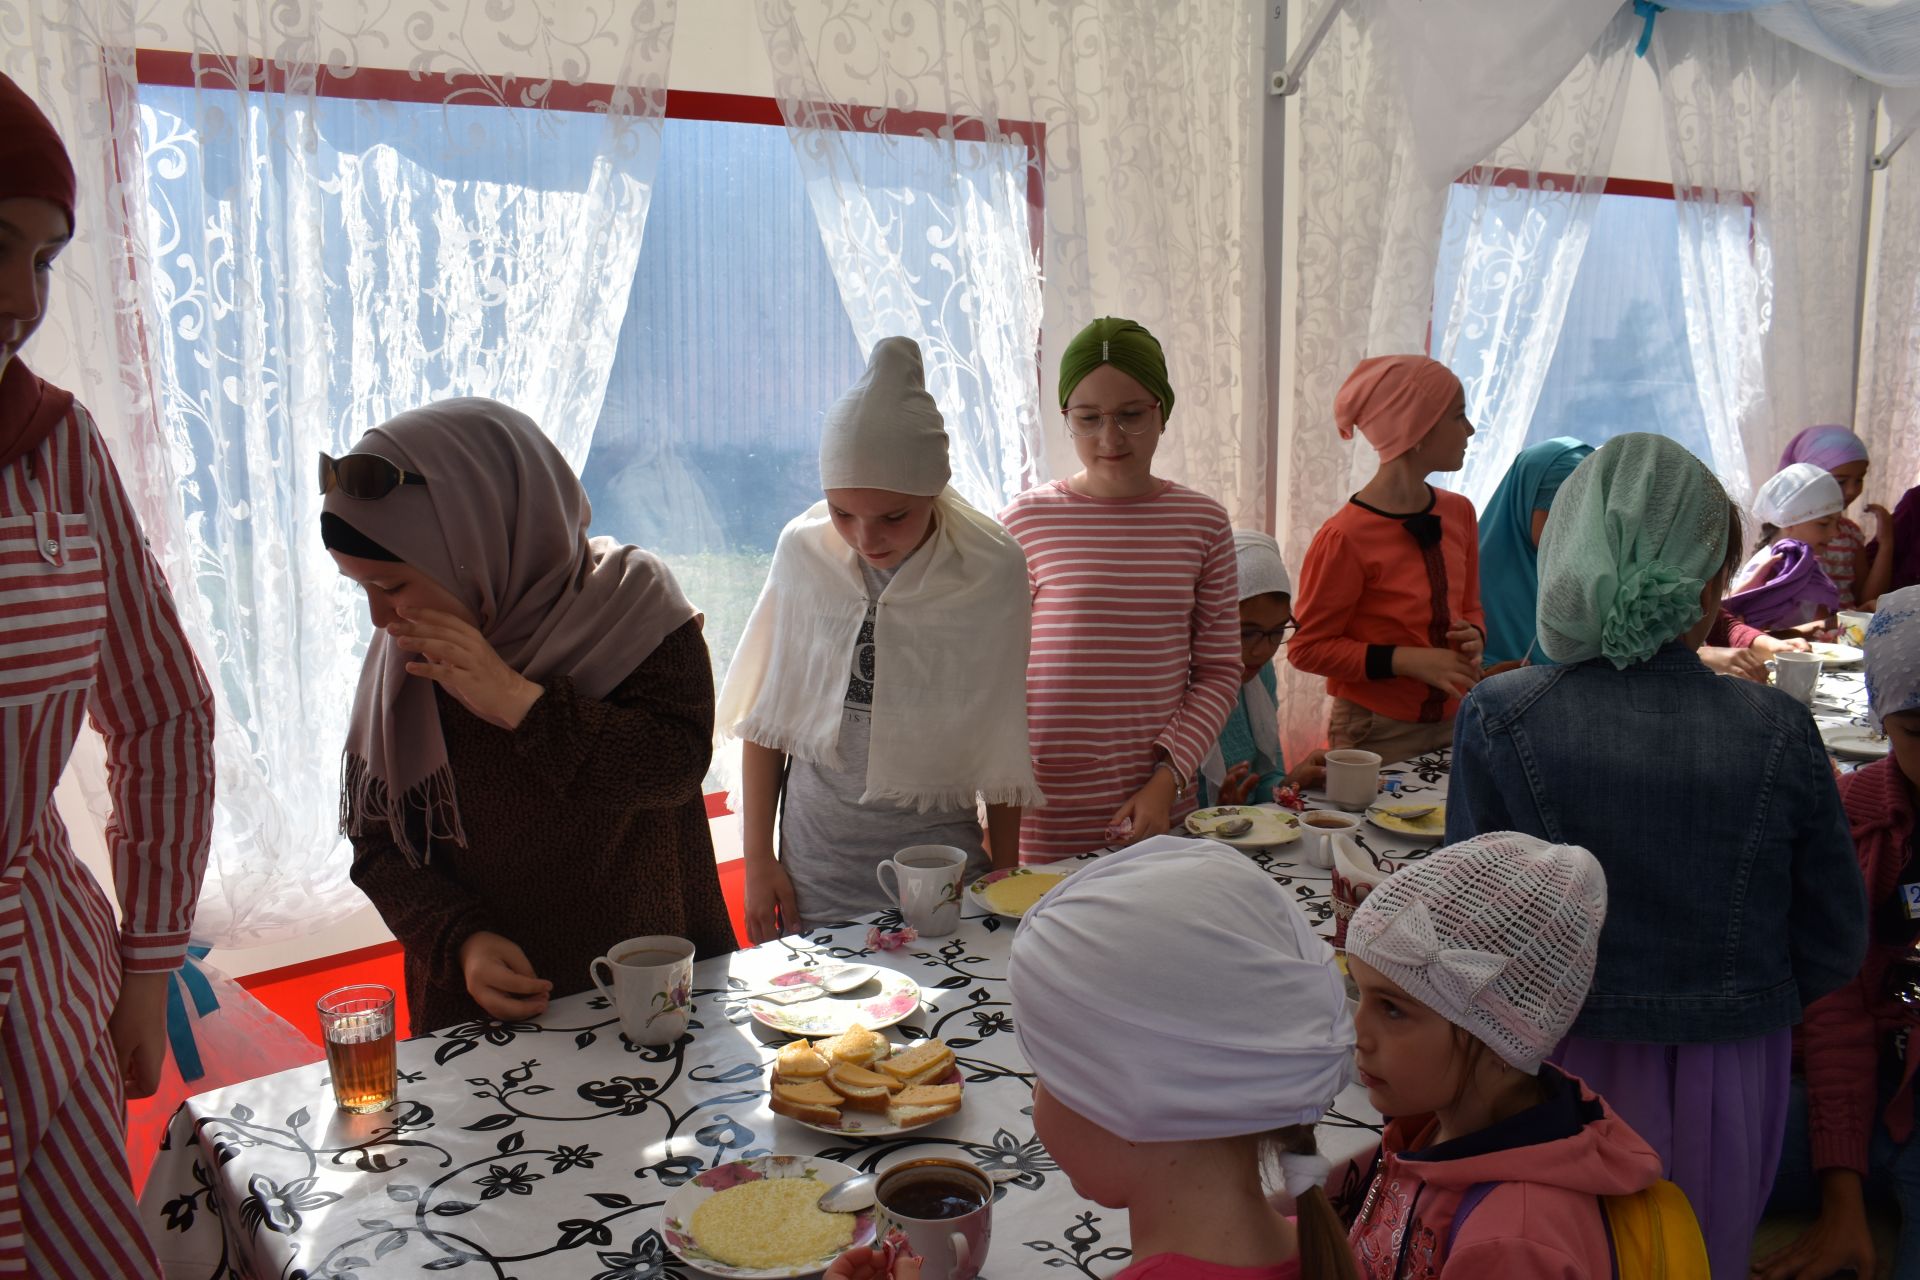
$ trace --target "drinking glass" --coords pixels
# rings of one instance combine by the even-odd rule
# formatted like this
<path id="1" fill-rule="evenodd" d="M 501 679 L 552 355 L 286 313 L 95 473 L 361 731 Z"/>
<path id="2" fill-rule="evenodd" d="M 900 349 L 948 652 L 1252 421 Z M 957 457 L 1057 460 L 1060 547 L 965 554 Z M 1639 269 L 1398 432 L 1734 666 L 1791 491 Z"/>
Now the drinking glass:
<path id="1" fill-rule="evenodd" d="M 316 1003 L 337 1105 L 349 1113 L 362 1114 L 383 1110 L 397 1100 L 395 993 L 383 984 L 360 984 L 337 989 L 321 997 Z"/>

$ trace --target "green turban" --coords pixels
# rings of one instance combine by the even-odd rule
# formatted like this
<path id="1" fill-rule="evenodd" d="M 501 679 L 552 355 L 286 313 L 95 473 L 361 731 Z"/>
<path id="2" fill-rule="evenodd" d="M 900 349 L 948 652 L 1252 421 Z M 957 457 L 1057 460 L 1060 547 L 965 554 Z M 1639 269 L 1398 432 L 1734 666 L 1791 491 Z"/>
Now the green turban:
<path id="1" fill-rule="evenodd" d="M 1065 409 L 1072 391 L 1087 375 L 1103 364 L 1111 364 L 1138 382 L 1159 400 L 1163 423 L 1169 418 L 1175 401 L 1162 348 L 1150 332 L 1138 324 L 1122 318 L 1106 317 L 1093 321 L 1069 343 L 1061 358 L 1059 392 L 1061 409 Z"/>

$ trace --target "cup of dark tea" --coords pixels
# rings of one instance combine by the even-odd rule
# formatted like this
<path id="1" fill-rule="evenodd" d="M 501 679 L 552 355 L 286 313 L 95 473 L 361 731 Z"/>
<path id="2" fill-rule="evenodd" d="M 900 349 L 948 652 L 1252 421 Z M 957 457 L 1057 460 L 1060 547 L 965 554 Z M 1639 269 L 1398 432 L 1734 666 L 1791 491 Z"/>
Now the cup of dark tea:
<path id="1" fill-rule="evenodd" d="M 397 1099 L 395 992 L 381 984 L 362 984 L 335 989 L 318 999 L 317 1007 L 336 1104 L 343 1110 L 357 1114 L 376 1112 L 391 1106 Z"/>
<path id="2" fill-rule="evenodd" d="M 876 1190 L 876 1238 L 887 1241 L 897 1231 L 912 1254 L 921 1260 L 921 1280 L 973 1280 L 981 1271 L 989 1248 L 993 1186 L 987 1175 L 973 1164 L 947 1158 L 933 1157 L 903 1161 L 882 1174 Z"/>
<path id="3" fill-rule="evenodd" d="M 695 946 L 690 940 L 668 935 L 653 935 L 626 940 L 589 963 L 590 978 L 615 1009 L 624 1038 L 636 1046 L 673 1045 L 686 1031 L 689 1019 L 691 983 Z"/>

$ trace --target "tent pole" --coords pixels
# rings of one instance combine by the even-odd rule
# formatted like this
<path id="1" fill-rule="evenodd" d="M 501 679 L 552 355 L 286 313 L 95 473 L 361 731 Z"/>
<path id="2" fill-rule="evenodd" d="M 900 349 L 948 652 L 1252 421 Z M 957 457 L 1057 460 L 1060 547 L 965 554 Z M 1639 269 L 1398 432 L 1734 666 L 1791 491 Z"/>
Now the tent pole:
<path id="1" fill-rule="evenodd" d="M 1329 32 L 1333 23 L 1349 0 L 1324 0 L 1320 11 L 1310 15 L 1299 45 L 1291 53 L 1281 70 L 1272 75 L 1269 92 L 1274 96 L 1290 96 L 1298 92 L 1303 72 Z M 1285 7 L 1282 3 L 1274 5 L 1284 21 Z M 1281 45 L 1273 47 L 1284 47 L 1284 32 Z"/>
<path id="2" fill-rule="evenodd" d="M 1885 168 L 1883 159 L 1897 149 L 1904 136 L 1895 140 L 1884 153 L 1876 154 L 1880 120 L 1881 91 L 1878 86 L 1870 86 L 1869 103 L 1864 133 L 1863 158 L 1865 169 L 1863 180 L 1863 205 L 1860 216 L 1852 392 L 1850 417 L 1858 427 L 1862 368 L 1866 359 L 1865 340 L 1871 278 L 1869 266 L 1875 193 L 1875 173 Z"/>
<path id="3" fill-rule="evenodd" d="M 1261 336 L 1267 398 L 1262 526 L 1283 539 L 1287 532 L 1279 523 L 1281 513 L 1280 478 L 1286 469 L 1280 426 L 1287 416 L 1281 402 L 1281 346 L 1291 337 L 1283 311 L 1283 287 L 1286 264 L 1285 184 L 1287 105 L 1283 96 L 1269 96 L 1265 102 L 1262 145 L 1262 228 L 1265 288 L 1264 321 Z M 1272 67 L 1286 50 L 1289 9 L 1288 0 L 1248 0 L 1265 10 L 1267 69 Z"/>

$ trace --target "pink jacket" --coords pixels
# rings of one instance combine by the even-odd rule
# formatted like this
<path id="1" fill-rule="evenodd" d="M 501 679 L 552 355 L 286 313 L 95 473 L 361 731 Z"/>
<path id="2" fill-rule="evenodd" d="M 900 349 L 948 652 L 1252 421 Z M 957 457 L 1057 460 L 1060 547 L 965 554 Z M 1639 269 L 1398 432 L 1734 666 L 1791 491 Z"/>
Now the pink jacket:
<path id="1" fill-rule="evenodd" d="M 1530 1280 L 1608 1280 L 1613 1263 L 1599 1196 L 1629 1194 L 1645 1189 L 1661 1177 L 1660 1157 L 1579 1080 L 1543 1066 L 1541 1076 L 1558 1086 L 1549 1101 L 1480 1132 L 1429 1150 L 1437 1123 L 1429 1116 L 1397 1118 L 1386 1127 L 1372 1184 L 1350 1235 L 1359 1274 L 1367 1280 L 1483 1280 L 1487 1277 L 1526 1277 Z M 1470 1190 L 1480 1184 L 1492 1184 L 1453 1237 L 1455 1217 Z"/>
<path id="2" fill-rule="evenodd" d="M 1888 974 L 1902 949 L 1872 936 L 1862 971 L 1853 981 L 1810 1005 L 1799 1032 L 1807 1087 L 1812 1158 L 1815 1169 L 1848 1168 L 1865 1175 L 1870 1137 L 1875 1120 L 1880 1052 L 1900 1027 L 1912 1025 L 1903 1007 L 1888 993 Z M 1916 819 L 1906 780 L 1891 755 L 1838 780 L 1867 893 L 1870 920 L 1896 891 Z M 1913 1128 L 1912 1090 L 1907 1087 L 1920 1063 L 1920 1034 L 1908 1038 L 1904 1079 L 1883 1116 L 1895 1140 L 1906 1142 Z"/>

